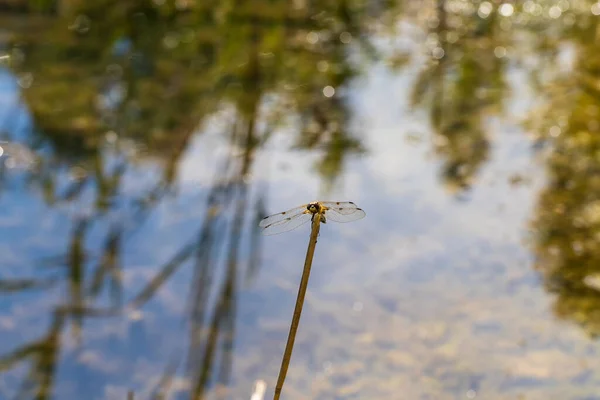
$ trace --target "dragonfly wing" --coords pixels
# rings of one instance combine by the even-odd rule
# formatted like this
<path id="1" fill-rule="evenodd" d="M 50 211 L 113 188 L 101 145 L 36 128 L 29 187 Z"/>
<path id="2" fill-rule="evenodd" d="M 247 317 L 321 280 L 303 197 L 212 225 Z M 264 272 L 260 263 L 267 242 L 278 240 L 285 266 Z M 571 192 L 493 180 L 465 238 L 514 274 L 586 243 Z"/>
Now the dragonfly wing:
<path id="1" fill-rule="evenodd" d="M 302 205 L 284 212 L 279 213 L 268 216 L 264 218 L 259 222 L 259 226 L 264 228 L 274 224 L 281 221 L 285 221 L 298 215 L 303 214 L 303 212 L 307 210 L 306 205 Z"/>
<path id="2" fill-rule="evenodd" d="M 337 212 L 341 214 L 352 214 L 357 210 L 361 210 L 355 203 L 351 202 L 335 202 L 326 201 L 320 203 L 329 209 L 333 209 Z"/>
<path id="3" fill-rule="evenodd" d="M 296 214 L 293 216 L 288 216 L 281 220 L 276 221 L 263 227 L 262 231 L 263 235 L 274 235 L 293 230 L 311 220 L 312 214 L 307 210 L 301 214 Z"/>
<path id="4" fill-rule="evenodd" d="M 365 217 L 366 213 L 361 209 L 357 207 L 352 209 L 347 208 L 343 207 L 332 207 L 325 211 L 325 215 L 328 221 L 342 222 L 342 223 L 354 221 Z"/>

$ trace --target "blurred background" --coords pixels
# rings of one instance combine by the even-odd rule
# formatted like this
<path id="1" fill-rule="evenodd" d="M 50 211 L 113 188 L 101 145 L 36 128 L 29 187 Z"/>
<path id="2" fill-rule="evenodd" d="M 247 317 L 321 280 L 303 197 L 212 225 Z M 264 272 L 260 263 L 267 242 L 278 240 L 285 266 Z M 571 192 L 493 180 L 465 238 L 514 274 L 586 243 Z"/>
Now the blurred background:
<path id="1" fill-rule="evenodd" d="M 283 393 L 285 399 L 600 399 L 600 35 L 600 3 L 595 0 L 93 0 L 0 0 L 0 399 L 125 399 L 131 389 L 139 399 L 249 399 L 258 380 L 264 380 L 271 397 L 287 336 L 309 235 L 308 226 L 277 236 L 261 237 L 257 220 L 313 200 L 355 201 L 368 215 L 356 223 L 323 225 L 296 344 Z"/>

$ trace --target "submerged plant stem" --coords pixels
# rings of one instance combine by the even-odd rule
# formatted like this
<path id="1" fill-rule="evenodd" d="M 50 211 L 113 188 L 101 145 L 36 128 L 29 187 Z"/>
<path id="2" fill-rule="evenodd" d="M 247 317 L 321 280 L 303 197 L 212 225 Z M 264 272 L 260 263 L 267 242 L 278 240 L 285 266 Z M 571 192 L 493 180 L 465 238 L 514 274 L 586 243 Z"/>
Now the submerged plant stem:
<path id="1" fill-rule="evenodd" d="M 300 319 L 309 278 L 315 249 L 320 228 L 321 215 L 317 213 L 313 217 L 311 233 L 306 255 L 303 272 L 298 292 L 295 308 L 285 349 L 274 395 L 274 400 L 278 400 L 280 396 L 287 372 Z"/>

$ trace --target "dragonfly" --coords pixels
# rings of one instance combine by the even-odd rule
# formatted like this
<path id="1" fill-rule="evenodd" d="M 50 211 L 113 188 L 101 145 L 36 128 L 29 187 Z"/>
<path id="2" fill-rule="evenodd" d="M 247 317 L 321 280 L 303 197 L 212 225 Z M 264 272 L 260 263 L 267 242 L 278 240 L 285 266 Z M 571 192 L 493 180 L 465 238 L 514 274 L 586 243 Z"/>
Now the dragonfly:
<path id="1" fill-rule="evenodd" d="M 271 215 L 264 218 L 258 223 L 261 228 L 264 235 L 274 235 L 293 230 L 316 218 L 320 218 L 320 223 L 326 223 L 328 220 L 343 223 L 354 221 L 365 217 L 366 213 L 353 202 L 314 201 L 291 209 L 286 211 Z"/>

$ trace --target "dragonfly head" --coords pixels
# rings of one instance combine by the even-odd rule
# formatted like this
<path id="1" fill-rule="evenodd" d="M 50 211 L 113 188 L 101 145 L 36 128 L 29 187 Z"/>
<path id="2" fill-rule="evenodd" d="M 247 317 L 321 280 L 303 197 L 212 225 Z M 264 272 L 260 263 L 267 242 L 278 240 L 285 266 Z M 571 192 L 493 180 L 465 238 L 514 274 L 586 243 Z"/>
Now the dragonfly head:
<path id="1" fill-rule="evenodd" d="M 307 205 L 308 212 L 309 211 L 314 214 L 318 213 L 321 211 L 321 207 L 319 203 L 317 202 L 312 202 Z"/>

